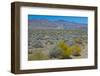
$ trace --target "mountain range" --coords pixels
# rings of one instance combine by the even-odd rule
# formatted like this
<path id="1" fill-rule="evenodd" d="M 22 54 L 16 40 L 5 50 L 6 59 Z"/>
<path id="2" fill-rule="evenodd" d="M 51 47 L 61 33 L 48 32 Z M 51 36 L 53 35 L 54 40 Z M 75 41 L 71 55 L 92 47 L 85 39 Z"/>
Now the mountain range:
<path id="1" fill-rule="evenodd" d="M 53 21 L 45 19 L 35 19 L 31 20 L 28 20 L 28 28 L 31 29 L 58 29 L 71 30 L 83 29 L 87 29 L 87 24 L 82 24 L 73 22 L 69 22 L 64 20 L 59 20 Z"/>

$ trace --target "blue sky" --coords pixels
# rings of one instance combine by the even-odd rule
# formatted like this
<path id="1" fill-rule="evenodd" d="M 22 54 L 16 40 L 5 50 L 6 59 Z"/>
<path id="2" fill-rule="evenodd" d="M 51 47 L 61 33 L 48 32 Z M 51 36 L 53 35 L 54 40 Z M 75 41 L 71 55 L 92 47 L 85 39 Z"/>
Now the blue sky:
<path id="1" fill-rule="evenodd" d="M 72 22 L 83 24 L 88 24 L 88 17 L 81 17 L 77 16 L 79 17 L 75 16 L 60 16 L 46 15 L 28 15 L 28 19 L 30 20 L 37 19 L 46 19 L 52 21 L 62 20 Z"/>

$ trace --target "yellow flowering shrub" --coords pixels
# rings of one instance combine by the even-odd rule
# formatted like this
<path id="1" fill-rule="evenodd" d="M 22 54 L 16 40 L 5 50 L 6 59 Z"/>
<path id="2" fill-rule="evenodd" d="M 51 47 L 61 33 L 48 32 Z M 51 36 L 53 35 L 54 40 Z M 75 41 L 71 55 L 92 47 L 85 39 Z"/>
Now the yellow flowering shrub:
<path id="1" fill-rule="evenodd" d="M 65 40 L 61 40 L 58 45 L 62 52 L 63 57 L 70 57 L 72 54 L 72 49 L 67 45 L 68 44 L 63 41 Z"/>

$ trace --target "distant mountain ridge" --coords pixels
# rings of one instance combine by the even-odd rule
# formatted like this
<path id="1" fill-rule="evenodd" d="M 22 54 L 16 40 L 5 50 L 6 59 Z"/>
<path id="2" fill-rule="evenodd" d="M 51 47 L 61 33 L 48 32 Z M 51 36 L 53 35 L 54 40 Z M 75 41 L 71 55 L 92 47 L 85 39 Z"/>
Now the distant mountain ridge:
<path id="1" fill-rule="evenodd" d="M 73 30 L 76 29 L 74 30 L 79 29 L 87 29 L 87 24 L 83 24 L 72 22 L 65 21 L 63 20 L 59 20 L 53 21 L 45 19 L 36 19 L 32 20 L 28 20 L 28 23 L 29 27 L 28 25 L 29 29 L 61 29 L 70 30 L 68 29 Z"/>

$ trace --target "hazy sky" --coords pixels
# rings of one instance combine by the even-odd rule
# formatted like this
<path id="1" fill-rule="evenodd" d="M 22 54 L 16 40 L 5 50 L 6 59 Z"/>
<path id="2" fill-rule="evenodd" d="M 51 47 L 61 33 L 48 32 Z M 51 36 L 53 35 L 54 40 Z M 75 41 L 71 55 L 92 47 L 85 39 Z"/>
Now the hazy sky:
<path id="1" fill-rule="evenodd" d="M 88 17 L 84 17 L 70 16 L 60 16 L 46 15 L 28 15 L 28 19 L 30 20 L 37 19 L 45 19 L 53 21 L 62 20 L 72 22 L 84 24 L 88 24 Z"/>

